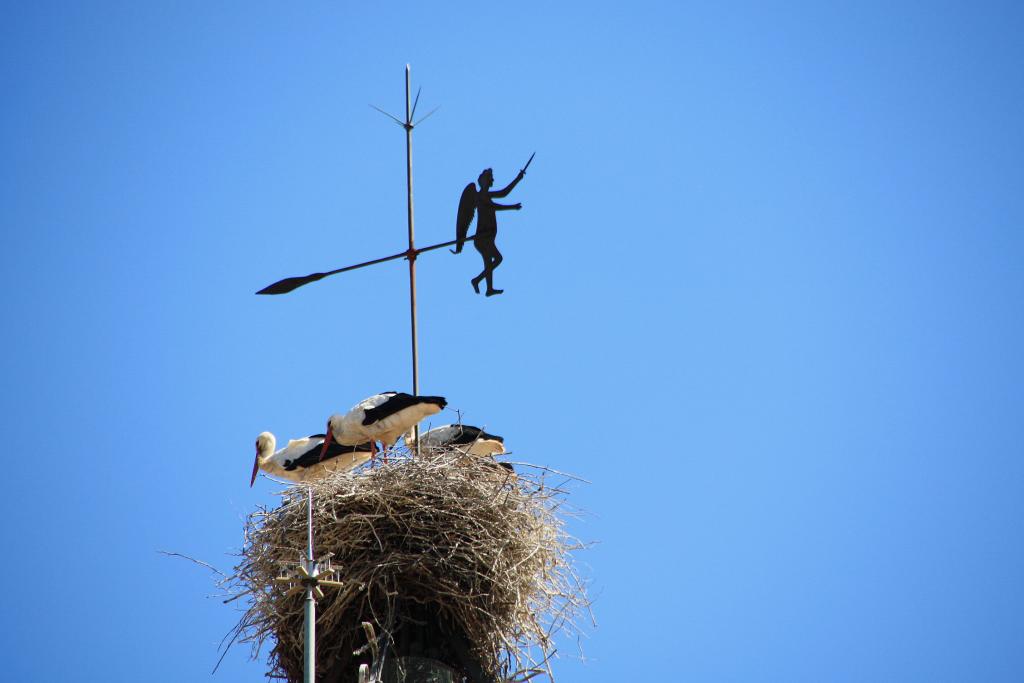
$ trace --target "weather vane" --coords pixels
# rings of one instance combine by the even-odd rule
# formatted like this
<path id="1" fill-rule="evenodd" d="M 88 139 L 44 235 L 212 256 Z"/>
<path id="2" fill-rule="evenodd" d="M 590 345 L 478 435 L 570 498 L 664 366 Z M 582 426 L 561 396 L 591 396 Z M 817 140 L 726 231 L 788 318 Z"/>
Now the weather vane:
<path id="1" fill-rule="evenodd" d="M 497 230 L 496 211 L 507 210 L 521 210 L 521 204 L 506 205 L 494 203 L 493 198 L 502 198 L 508 195 L 521 180 L 534 157 L 534 153 L 511 183 L 500 191 L 489 191 L 494 181 L 492 169 L 487 168 L 478 176 L 479 192 L 472 182 L 467 185 L 461 196 L 457 214 L 456 227 L 457 244 L 453 254 L 461 252 L 475 210 L 477 214 L 477 231 L 474 238 L 474 246 L 483 258 L 484 270 L 470 281 L 475 291 L 479 295 L 479 282 L 486 277 L 487 285 L 486 296 L 500 294 L 505 291 L 493 288 L 493 272 L 504 259 L 495 244 Z"/>
<path id="2" fill-rule="evenodd" d="M 393 260 L 404 258 L 409 261 L 410 311 L 412 353 L 413 395 L 419 395 L 416 290 L 415 261 L 420 254 L 456 244 L 455 253 L 459 253 L 467 240 L 472 240 L 484 263 L 484 270 L 470 281 L 478 294 L 480 281 L 486 278 L 487 286 L 486 295 L 490 296 L 504 292 L 493 287 L 493 270 L 504 260 L 495 245 L 497 229 L 496 210 L 521 210 L 521 204 L 503 205 L 495 203 L 492 199 L 505 197 L 522 179 L 536 153 L 532 155 L 513 181 L 500 191 L 490 191 L 494 175 L 489 167 L 479 175 L 479 192 L 472 182 L 463 190 L 457 214 L 455 240 L 418 248 L 414 244 L 413 185 L 412 180 L 412 130 L 420 123 L 434 113 L 436 108 L 418 121 L 414 121 L 419 92 L 414 101 L 410 101 L 410 68 L 407 64 L 405 71 L 405 100 L 406 108 L 404 121 L 378 108 L 373 107 L 403 127 L 406 133 L 406 154 L 408 249 L 402 252 L 325 272 L 283 279 L 255 292 L 261 295 L 285 294 L 305 285 L 333 275 Z M 466 236 L 475 211 L 477 215 L 477 232 L 471 236 Z"/>

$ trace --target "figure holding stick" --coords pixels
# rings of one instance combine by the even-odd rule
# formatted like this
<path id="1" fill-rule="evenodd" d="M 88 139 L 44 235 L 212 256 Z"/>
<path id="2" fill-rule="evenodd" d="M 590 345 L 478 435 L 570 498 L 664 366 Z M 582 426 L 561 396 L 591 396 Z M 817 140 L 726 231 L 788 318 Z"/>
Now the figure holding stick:
<path id="1" fill-rule="evenodd" d="M 457 214 L 456 231 L 457 246 L 451 253 L 459 254 L 467 237 L 469 227 L 475 211 L 477 215 L 477 228 L 474 240 L 474 246 L 483 259 L 483 271 L 470 281 L 475 291 L 479 295 L 479 283 L 485 278 L 487 283 L 486 296 L 499 295 L 504 291 L 493 287 L 493 272 L 502 262 L 503 258 L 495 243 L 497 231 L 496 211 L 519 210 L 523 207 L 520 203 L 509 205 L 495 203 L 493 199 L 506 197 L 523 178 L 528 167 L 534 157 L 534 153 L 512 182 L 501 190 L 491 191 L 494 182 L 492 169 L 487 168 L 478 177 L 479 191 L 472 182 L 466 186 L 461 196 Z"/>

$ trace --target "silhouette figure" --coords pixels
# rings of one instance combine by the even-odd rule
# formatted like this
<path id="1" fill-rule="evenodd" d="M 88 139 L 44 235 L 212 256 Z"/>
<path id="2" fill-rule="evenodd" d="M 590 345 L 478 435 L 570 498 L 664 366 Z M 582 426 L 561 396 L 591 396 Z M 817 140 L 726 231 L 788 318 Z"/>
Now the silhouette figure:
<path id="1" fill-rule="evenodd" d="M 521 203 L 509 205 L 495 203 L 493 199 L 506 197 L 523 178 L 526 170 L 533 158 L 532 154 L 530 159 L 510 184 L 501 190 L 495 191 L 490 190 L 494 182 L 492 169 L 487 168 L 478 176 L 479 192 L 472 182 L 466 186 L 461 196 L 457 214 L 456 229 L 457 244 L 452 253 L 460 253 L 467 236 L 475 211 L 477 215 L 477 230 L 473 240 L 476 250 L 480 253 L 483 260 L 483 271 L 470 281 L 474 289 L 478 295 L 480 281 L 486 279 L 487 284 L 486 297 L 500 294 L 505 290 L 495 289 L 493 285 L 493 271 L 504 260 L 495 243 L 497 231 L 496 211 L 522 209 Z"/>

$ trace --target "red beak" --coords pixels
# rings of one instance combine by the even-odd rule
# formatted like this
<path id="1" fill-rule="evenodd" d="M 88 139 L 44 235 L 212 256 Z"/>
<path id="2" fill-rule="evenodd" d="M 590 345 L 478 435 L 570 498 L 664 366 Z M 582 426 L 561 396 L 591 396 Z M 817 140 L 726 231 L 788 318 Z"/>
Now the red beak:
<path id="1" fill-rule="evenodd" d="M 259 457 L 258 452 L 254 460 L 254 464 L 251 477 L 250 487 L 253 486 L 259 470 Z"/>
<path id="2" fill-rule="evenodd" d="M 328 427 L 328 432 L 324 440 L 322 448 L 319 459 L 319 462 L 323 460 L 327 452 L 329 445 L 334 442 L 333 435 L 332 431 Z"/>

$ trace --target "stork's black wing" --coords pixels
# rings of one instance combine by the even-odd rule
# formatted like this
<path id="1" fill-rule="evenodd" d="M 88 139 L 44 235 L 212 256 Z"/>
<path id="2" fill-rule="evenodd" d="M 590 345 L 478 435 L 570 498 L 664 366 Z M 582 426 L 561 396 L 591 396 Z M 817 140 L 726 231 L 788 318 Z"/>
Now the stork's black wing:
<path id="1" fill-rule="evenodd" d="M 466 445 L 471 444 L 479 440 L 492 440 L 503 444 L 504 441 L 502 437 L 484 432 L 480 428 L 468 425 L 454 425 L 456 432 L 448 443 L 452 445 Z"/>
<path id="2" fill-rule="evenodd" d="M 342 445 L 332 441 L 321 462 L 320 455 L 323 441 L 321 440 L 310 449 L 294 460 L 290 460 L 285 463 L 285 470 L 292 471 L 298 468 L 307 468 L 322 462 L 341 455 L 359 452 L 372 453 L 372 446 L 369 442 L 357 445 Z M 314 435 L 323 437 L 326 435 Z"/>
<path id="3" fill-rule="evenodd" d="M 365 416 L 361 424 L 369 425 L 380 420 L 412 406 L 425 403 L 436 405 L 442 410 L 447 404 L 445 397 L 435 396 L 415 396 L 399 391 L 376 407 L 364 410 Z"/>

